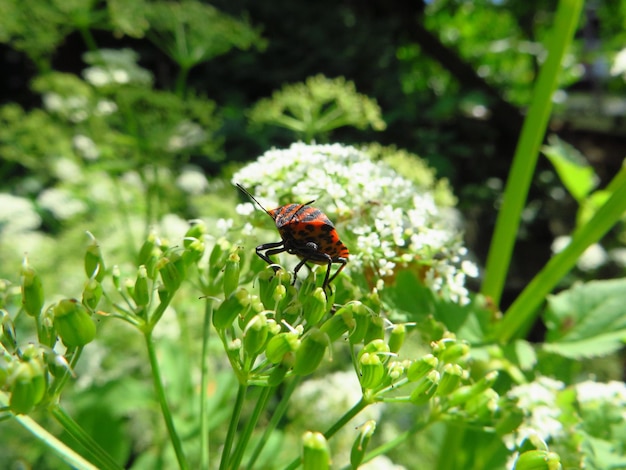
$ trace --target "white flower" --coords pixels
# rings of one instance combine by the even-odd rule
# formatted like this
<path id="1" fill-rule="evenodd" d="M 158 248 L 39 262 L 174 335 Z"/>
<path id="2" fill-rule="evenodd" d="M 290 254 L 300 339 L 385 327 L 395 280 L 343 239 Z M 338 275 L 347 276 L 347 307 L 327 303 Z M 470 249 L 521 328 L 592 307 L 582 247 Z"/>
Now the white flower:
<path id="1" fill-rule="evenodd" d="M 580 270 L 585 271 L 589 271 L 597 269 L 603 265 L 608 261 L 608 256 L 606 252 L 602 246 L 596 243 L 589 246 L 582 254 L 577 262 L 577 266 Z"/>
<path id="2" fill-rule="evenodd" d="M 5 193 L 0 193 L 0 234 L 16 234 L 37 229 L 41 223 L 41 217 L 36 212 L 33 204 L 30 200 Z"/>
<path id="3" fill-rule="evenodd" d="M 73 137 L 72 142 L 74 147 L 79 155 L 83 157 L 86 160 L 93 161 L 98 159 L 100 152 L 95 143 L 90 137 L 80 134 L 78 134 Z"/>
<path id="4" fill-rule="evenodd" d="M 88 210 L 87 205 L 82 201 L 73 197 L 67 190 L 59 188 L 51 188 L 43 191 L 37 199 L 37 203 L 43 208 L 51 212 L 55 218 L 62 220 L 66 220 L 84 213 Z"/>
<path id="5" fill-rule="evenodd" d="M 208 182 L 204 174 L 200 168 L 190 165 L 183 168 L 180 175 L 177 177 L 176 184 L 182 190 L 189 194 L 198 195 L 205 193 L 208 188 Z"/>

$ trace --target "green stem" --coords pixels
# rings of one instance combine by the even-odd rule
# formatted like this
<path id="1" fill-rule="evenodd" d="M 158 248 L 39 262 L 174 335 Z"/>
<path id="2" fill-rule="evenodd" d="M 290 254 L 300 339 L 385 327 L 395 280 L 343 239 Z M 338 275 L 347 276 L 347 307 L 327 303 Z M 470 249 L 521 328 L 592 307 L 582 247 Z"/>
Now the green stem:
<path id="1" fill-rule="evenodd" d="M 583 4 L 583 0 L 560 0 L 557 11 L 548 56 L 540 71 L 528 113 L 524 122 L 506 187 L 502 206 L 499 213 L 486 264 L 485 277 L 482 287 L 482 293 L 491 297 L 495 304 L 499 304 L 520 222 L 523 208 L 527 197 L 528 191 L 552 108 L 552 96 L 556 88 L 561 64 L 567 48 L 572 40 Z"/>
<path id="2" fill-rule="evenodd" d="M 100 465 L 96 466 L 89 462 L 83 457 L 70 448 L 51 434 L 30 417 L 26 415 L 17 415 L 12 417 L 22 426 L 68 465 L 73 468 L 80 470 L 96 470 L 99 468 L 112 468 L 119 469 L 119 466 L 112 467 L 108 467 Z M 0 407 L 7 407 L 9 400 L 6 393 L 0 391 Z"/>
<path id="3" fill-rule="evenodd" d="M 166 397 L 160 372 L 160 367 L 157 358 L 156 350 L 152 338 L 151 330 L 144 333 L 153 379 L 153 383 L 156 394 L 161 407 L 162 412 L 171 442 L 173 446 L 180 469 L 185 470 L 189 468 L 182 446 L 181 439 L 176 431 L 172 415 Z"/>
<path id="4" fill-rule="evenodd" d="M 404 443 L 409 438 L 425 428 L 431 421 L 419 421 L 410 429 L 402 433 L 366 454 L 362 462 L 365 463 L 380 455 L 386 454 L 396 447 Z"/>
<path id="5" fill-rule="evenodd" d="M 251 469 L 261 453 L 268 440 L 280 421 L 284 416 L 287 410 L 290 398 L 300 382 L 299 377 L 295 377 L 289 381 L 282 395 L 281 399 L 264 431 L 245 468 Z"/>
<path id="6" fill-rule="evenodd" d="M 265 410 L 270 399 L 276 391 L 277 387 L 264 387 L 257 401 L 254 411 L 240 437 L 234 452 L 229 466 L 233 469 L 237 469 L 239 468 L 251 436 L 256 426 L 261 415 Z"/>
<path id="7" fill-rule="evenodd" d="M 328 440 L 338 431 L 344 426 L 353 418 L 371 403 L 369 401 L 362 397 L 360 401 L 357 403 L 336 422 L 324 433 L 324 437 Z M 298 467 L 301 461 L 301 457 L 296 457 L 284 470 L 293 470 Z"/>
<path id="8" fill-rule="evenodd" d="M 209 468 L 209 454 L 210 450 L 209 433 L 209 417 L 207 411 L 207 396 L 209 377 L 209 356 L 208 351 L 211 328 L 211 320 L 213 309 L 212 299 L 207 298 L 205 302 L 205 310 L 203 324 L 201 367 L 200 413 L 200 429 L 201 441 L 200 468 L 206 469 Z"/>
<path id="9" fill-rule="evenodd" d="M 61 377 L 55 378 L 49 388 L 48 392 L 48 396 L 51 397 L 51 401 L 56 400 L 75 369 L 77 363 L 80 357 L 84 347 L 75 347 L 71 350 L 66 351 L 65 356 L 71 356 L 69 363 L 69 370 L 66 370 Z"/>
<path id="10" fill-rule="evenodd" d="M 53 416 L 61 425 L 66 432 L 89 453 L 91 460 L 96 464 L 97 468 L 105 470 L 119 470 L 124 467 L 115 462 L 115 460 L 79 425 L 58 405 L 54 405 L 50 407 L 50 411 Z"/>
<path id="11" fill-rule="evenodd" d="M 238 391 L 229 426 L 223 449 L 223 452 L 220 463 L 219 470 L 226 470 L 227 468 L 231 468 L 229 464 L 230 458 L 230 453 L 238 425 L 245 398 L 247 391 L 247 386 L 243 384 L 239 384 Z"/>
<path id="12" fill-rule="evenodd" d="M 186 92 L 187 82 L 187 78 L 191 68 L 191 66 L 187 65 L 182 65 L 179 70 L 179 72 L 176 80 L 175 91 L 177 96 L 182 99 L 185 98 Z"/>
<path id="13" fill-rule="evenodd" d="M 537 310 L 546 297 L 563 277 L 576 263 L 581 254 L 592 244 L 601 239 L 614 225 L 619 220 L 626 210 L 626 179 L 621 177 L 612 195 L 587 224 L 580 227 L 573 233 L 571 241 L 564 250 L 555 255 L 533 279 L 506 312 L 496 331 L 496 338 L 500 343 L 505 344 L 514 337 L 519 337 L 532 322 L 536 316 Z"/>

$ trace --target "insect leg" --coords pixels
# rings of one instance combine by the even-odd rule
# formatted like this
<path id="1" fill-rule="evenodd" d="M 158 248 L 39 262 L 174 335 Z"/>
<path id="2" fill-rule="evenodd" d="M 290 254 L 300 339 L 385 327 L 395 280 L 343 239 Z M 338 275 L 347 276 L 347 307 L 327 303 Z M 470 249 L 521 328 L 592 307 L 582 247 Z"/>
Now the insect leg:
<path id="1" fill-rule="evenodd" d="M 346 265 L 347 263 L 347 259 L 342 257 L 339 257 L 332 261 L 332 263 L 340 263 L 341 265 L 329 280 L 328 277 L 330 270 L 331 265 L 329 264 L 326 278 L 327 280 L 324 285 L 328 285 L 329 284 L 333 281 Z"/>
<path id="2" fill-rule="evenodd" d="M 259 257 L 272 266 L 275 263 L 268 257 L 276 254 L 286 251 L 283 240 L 279 242 L 269 243 L 260 245 L 256 247 L 256 252 Z M 273 269 L 277 272 L 278 267 Z"/>

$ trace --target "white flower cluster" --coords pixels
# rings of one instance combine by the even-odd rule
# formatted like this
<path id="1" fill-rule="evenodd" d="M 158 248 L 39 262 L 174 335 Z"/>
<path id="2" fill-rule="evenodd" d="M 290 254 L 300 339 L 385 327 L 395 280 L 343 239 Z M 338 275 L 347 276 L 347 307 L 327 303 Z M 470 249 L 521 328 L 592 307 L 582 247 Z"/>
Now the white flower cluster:
<path id="1" fill-rule="evenodd" d="M 458 228 L 445 209 L 440 209 L 435 202 L 433 192 L 417 186 L 382 161 L 373 161 L 367 153 L 350 146 L 339 145 L 310 145 L 298 143 L 285 150 L 271 149 L 254 162 L 243 168 L 233 176 L 232 182 L 241 184 L 255 194 L 266 208 L 271 209 L 289 202 L 305 202 L 317 198 L 317 205 L 336 224 L 339 235 L 351 252 L 349 267 L 362 270 L 371 278 L 390 279 L 402 267 L 409 266 L 413 263 L 427 267 L 423 280 L 433 291 L 453 301 L 467 303 L 468 293 L 464 286 L 465 276 L 475 274 L 476 268 L 470 263 L 459 264 L 466 251 L 462 244 Z M 245 213 L 244 208 L 239 208 L 238 213 Z"/>

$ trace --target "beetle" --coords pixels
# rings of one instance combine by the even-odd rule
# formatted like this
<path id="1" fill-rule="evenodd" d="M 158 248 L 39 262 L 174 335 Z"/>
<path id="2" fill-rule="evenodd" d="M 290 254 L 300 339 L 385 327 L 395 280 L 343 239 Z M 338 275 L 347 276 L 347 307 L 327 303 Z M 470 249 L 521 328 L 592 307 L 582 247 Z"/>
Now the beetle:
<path id="1" fill-rule="evenodd" d="M 255 197 L 240 184 L 236 183 L 237 187 L 250 198 L 265 212 L 273 219 L 281 237 L 282 241 L 263 244 L 256 247 L 256 252 L 258 256 L 270 265 L 274 264 L 270 256 L 285 252 L 298 256 L 301 260 L 294 269 L 294 284 L 298 271 L 308 262 L 327 266 L 324 281 L 322 285 L 324 291 L 343 269 L 348 262 L 349 250 L 340 239 L 333 224 L 321 210 L 310 206 L 315 200 L 300 204 L 292 203 L 270 210 L 265 209 Z M 331 277 L 331 270 L 332 264 L 341 264 Z"/>

